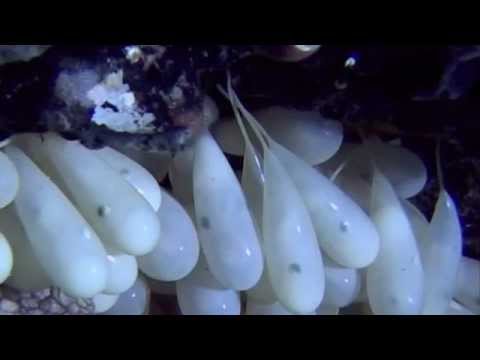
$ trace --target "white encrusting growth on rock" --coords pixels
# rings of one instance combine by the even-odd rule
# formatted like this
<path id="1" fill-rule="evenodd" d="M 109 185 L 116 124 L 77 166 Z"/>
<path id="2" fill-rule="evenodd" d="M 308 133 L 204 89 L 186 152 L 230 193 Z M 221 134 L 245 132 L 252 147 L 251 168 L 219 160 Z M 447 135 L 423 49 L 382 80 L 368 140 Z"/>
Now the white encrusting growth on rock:
<path id="1" fill-rule="evenodd" d="M 104 80 L 88 91 L 88 97 L 95 105 L 94 113 L 92 117 L 92 121 L 99 125 L 103 125 L 112 130 L 120 132 L 135 133 L 148 133 L 154 131 L 155 127 L 153 124 L 155 117 L 153 113 L 144 112 L 139 107 L 135 95 L 130 89 L 128 84 L 123 83 L 123 70 L 114 73 L 108 74 Z"/>

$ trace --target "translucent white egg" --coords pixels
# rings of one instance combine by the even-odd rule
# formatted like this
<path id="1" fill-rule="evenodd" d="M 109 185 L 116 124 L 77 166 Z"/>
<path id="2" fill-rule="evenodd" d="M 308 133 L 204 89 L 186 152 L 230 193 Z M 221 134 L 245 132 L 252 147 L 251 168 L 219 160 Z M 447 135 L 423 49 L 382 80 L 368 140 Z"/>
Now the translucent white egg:
<path id="1" fill-rule="evenodd" d="M 456 288 L 454 294 L 454 298 L 468 309 L 478 315 L 480 315 L 480 261 L 463 256 L 460 261 L 457 278 Z"/>
<path id="2" fill-rule="evenodd" d="M 107 311 L 113 307 L 118 300 L 119 296 L 120 295 L 110 295 L 101 293 L 94 296 L 92 299 L 95 308 L 94 313 L 103 313 Z"/>
<path id="3" fill-rule="evenodd" d="M 241 309 L 240 295 L 237 291 L 223 287 L 209 271 L 205 259 L 201 258 L 194 270 L 186 277 L 178 281 L 176 291 L 179 306 L 183 315 L 240 315 Z"/>
<path id="4" fill-rule="evenodd" d="M 156 212 L 160 207 L 162 198 L 161 195 L 161 190 L 157 181 L 147 170 L 137 163 L 119 152 L 108 147 L 95 151 L 95 153 L 117 172 L 144 197 Z"/>
<path id="5" fill-rule="evenodd" d="M 32 135 L 24 138 L 22 146 L 34 160 L 40 165 L 71 200 L 100 237 L 105 243 L 125 253 L 136 256 L 143 255 L 151 251 L 159 240 L 160 234 L 160 222 L 155 212 L 145 199 L 121 176 L 103 161 L 95 155 L 95 151 L 89 150 L 77 142 L 67 141 L 53 134 L 46 134 L 40 142 L 40 137 Z"/>
<path id="6" fill-rule="evenodd" d="M 134 161 L 139 164 L 144 168 L 159 182 L 163 180 L 167 174 L 172 160 L 170 153 L 166 152 L 151 152 L 134 150 L 129 148 L 123 147 L 115 147 L 116 150 L 125 155 Z"/>
<path id="7" fill-rule="evenodd" d="M 148 311 L 150 299 L 150 292 L 146 283 L 141 276 L 139 276 L 132 287 L 120 295 L 114 305 L 107 311 L 102 314 L 106 315 L 145 315 Z"/>
<path id="8" fill-rule="evenodd" d="M 280 303 L 293 313 L 308 313 L 314 311 L 320 304 L 324 296 L 325 277 L 322 258 L 309 213 L 304 204 L 302 199 L 289 175 L 280 162 L 269 149 L 264 149 L 264 166 L 265 178 L 263 224 L 263 248 L 272 287 Z"/>
<path id="9" fill-rule="evenodd" d="M 7 280 L 7 284 L 17 289 L 31 291 L 44 289 L 52 286 L 51 281 L 40 264 L 36 256 L 33 251 L 32 246 L 29 240 L 21 222 L 15 212 L 13 205 L 10 205 L 0 211 L 0 229 L 9 240 L 14 258 L 14 265 L 10 275 Z"/>
<path id="10" fill-rule="evenodd" d="M 340 265 L 351 268 L 360 268 L 365 267 L 372 263 L 378 253 L 379 247 L 379 238 L 375 227 L 369 217 L 354 201 L 317 170 L 312 167 L 278 144 L 272 144 L 272 149 L 285 167 L 299 191 L 309 211 L 317 236 L 320 245 L 330 258 Z"/>
<path id="11" fill-rule="evenodd" d="M 195 214 L 199 239 L 211 272 L 225 287 L 240 290 L 245 290 L 254 286 L 259 279 L 263 270 L 263 261 L 260 245 L 246 200 L 238 180 L 221 150 L 209 133 L 205 132 L 197 140 L 195 147 L 195 153 L 193 177 Z"/>
<path id="12" fill-rule="evenodd" d="M 296 315 L 290 312 L 278 302 L 270 303 L 266 303 L 256 302 L 254 299 L 248 298 L 246 308 L 246 315 Z"/>
<path id="13" fill-rule="evenodd" d="M 0 231 L 0 285 L 7 279 L 11 272 L 13 265 L 13 257 L 11 248 L 7 240 L 4 235 Z"/>
<path id="14" fill-rule="evenodd" d="M 341 172 L 348 178 L 359 178 L 370 183 L 373 172 L 371 165 L 371 159 L 378 168 L 389 180 L 398 196 L 402 198 L 409 198 L 419 193 L 425 186 L 427 179 L 427 172 L 424 164 L 420 157 L 405 147 L 383 142 L 374 136 L 366 140 L 364 144 L 357 144 L 345 143 L 335 155 L 325 163 L 320 166 L 322 170 L 331 172 L 346 161 L 345 169 Z"/>
<path id="15" fill-rule="evenodd" d="M 424 243 L 426 232 L 429 226 L 429 222 L 420 210 L 409 201 L 407 200 L 402 200 L 401 203 L 403 207 L 408 219 L 410 223 L 418 245 L 420 250 L 420 254 L 422 255 L 422 247 Z"/>
<path id="16" fill-rule="evenodd" d="M 145 274 L 154 279 L 164 281 L 175 281 L 181 279 L 191 272 L 197 262 L 199 254 L 199 243 L 197 233 L 194 225 L 188 214 L 183 208 L 171 195 L 164 191 L 162 204 L 158 214 L 162 227 L 162 236 L 153 250 L 148 254 L 138 258 L 140 268 Z"/>
<path id="17" fill-rule="evenodd" d="M 192 148 L 189 148 L 177 153 L 173 159 L 169 171 L 169 178 L 172 185 L 172 192 L 176 200 L 178 200 L 182 205 L 193 204 L 193 168 L 194 152 Z"/>
<path id="18" fill-rule="evenodd" d="M 378 231 L 381 243 L 379 253 L 372 265 L 367 269 L 367 290 L 370 306 L 375 314 L 389 314 L 406 315 L 419 314 L 422 310 L 424 287 L 424 275 L 414 233 L 403 208 L 392 186 L 384 175 L 376 169 L 373 178 L 371 208 L 370 215 Z"/>
<path id="19" fill-rule="evenodd" d="M 20 184 L 19 190 L 13 204 L 36 256 L 55 286 L 59 287 L 68 294 L 75 297 L 88 298 L 104 290 L 106 284 L 108 269 L 105 249 L 93 230 L 58 188 L 24 153 L 10 144 L 5 150 L 9 157 L 15 165 L 19 174 Z"/>
<path id="20" fill-rule="evenodd" d="M 458 216 L 454 202 L 445 190 L 441 190 L 438 200 L 436 204 L 434 213 L 426 234 L 425 245 L 423 248 L 422 258 L 425 277 L 424 305 L 422 313 L 427 315 L 442 314 L 447 310 L 453 297 L 456 283 L 456 278 L 462 252 L 462 232 Z"/>
<path id="21" fill-rule="evenodd" d="M 18 190 L 19 184 L 18 174 L 16 170 L 14 165 L 2 151 L 0 151 L 0 209 L 6 206 L 13 201 Z"/>
<path id="22" fill-rule="evenodd" d="M 350 305 L 359 296 L 361 281 L 359 271 L 356 269 L 352 269 L 339 266 L 329 259 L 325 257 L 324 261 L 325 265 L 325 295 L 322 304 L 326 305 L 330 305 L 337 308 L 341 308 Z"/>
<path id="23" fill-rule="evenodd" d="M 137 259 L 133 256 L 122 253 L 110 247 L 106 247 L 107 253 L 108 266 L 109 266 L 107 282 L 104 292 L 105 294 L 110 295 L 121 294 L 130 288 L 134 283 L 138 276 L 138 270 Z"/>
<path id="24" fill-rule="evenodd" d="M 272 138 L 303 159 L 312 165 L 319 164 L 327 160 L 335 154 L 339 149 L 343 139 L 343 131 L 341 123 L 337 121 L 326 119 L 317 112 L 305 111 L 301 111 L 275 106 L 254 113 L 256 118 L 269 134 Z M 220 122 L 214 130 L 214 134 L 225 152 L 240 156 L 244 154 L 244 142 L 238 125 L 234 120 Z"/>

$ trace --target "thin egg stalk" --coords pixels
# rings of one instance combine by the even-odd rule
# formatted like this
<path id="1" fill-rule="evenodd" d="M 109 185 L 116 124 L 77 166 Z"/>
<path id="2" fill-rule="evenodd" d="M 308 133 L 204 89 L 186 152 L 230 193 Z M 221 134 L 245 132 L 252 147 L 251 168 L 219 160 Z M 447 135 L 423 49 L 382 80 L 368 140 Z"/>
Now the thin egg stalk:
<path id="1" fill-rule="evenodd" d="M 328 258 L 324 259 L 325 265 L 325 295 L 322 304 L 330 305 L 337 308 L 343 308 L 353 303 L 358 296 L 360 291 L 361 281 L 360 275 L 358 269 L 351 269 L 342 267 L 336 264 Z"/>
<path id="2" fill-rule="evenodd" d="M 9 277 L 12 270 L 13 264 L 13 257 L 12 250 L 5 236 L 0 232 L 0 285 Z"/>
<path id="3" fill-rule="evenodd" d="M 424 250 L 422 257 L 425 276 L 425 287 L 424 304 L 422 313 L 427 315 L 442 314 L 447 310 L 453 298 L 456 282 L 456 278 L 462 252 L 462 233 L 456 208 L 454 202 L 446 191 L 442 189 L 435 207 L 434 215 L 428 228 Z"/>
<path id="4" fill-rule="evenodd" d="M 33 250 L 39 262 L 54 284 L 71 296 L 85 298 L 91 297 L 105 289 L 107 278 L 108 268 L 105 249 L 95 233 L 70 202 L 50 179 L 19 149 L 10 145 L 5 150 L 8 155 L 15 165 L 19 174 L 20 184 L 19 191 L 14 202 L 14 208 L 24 228 Z"/>
<path id="5" fill-rule="evenodd" d="M 181 205 L 167 192 L 163 192 L 163 201 L 160 209 L 158 213 L 162 228 L 162 235 L 155 247 L 150 253 L 138 258 L 139 265 L 142 272 L 154 279 L 162 281 L 176 281 L 184 277 L 191 272 L 198 260 L 200 248 L 197 233 L 194 225 L 190 217 Z"/>
<path id="6" fill-rule="evenodd" d="M 157 181 L 147 170 L 137 163 L 119 152 L 109 147 L 103 148 L 94 152 L 113 169 L 119 173 L 130 185 L 134 187 L 141 196 L 150 204 L 154 211 L 158 211 L 162 200 L 160 187 Z"/>
<path id="7" fill-rule="evenodd" d="M 471 315 L 475 315 L 475 313 L 471 311 L 467 308 L 461 304 L 453 300 L 452 300 L 445 314 L 448 315 L 454 315 L 459 316 L 457 315 L 464 316 Z"/>
<path id="8" fill-rule="evenodd" d="M 243 106 L 236 97 L 237 104 L 248 122 L 268 139 L 271 150 L 284 166 L 300 194 L 309 212 L 320 245 L 327 255 L 340 265 L 351 268 L 363 268 L 372 263 L 378 253 L 379 247 L 379 237 L 374 225 L 364 211 L 342 191 L 318 171 L 273 140 L 269 136 L 256 120 Z"/>
<path id="9" fill-rule="evenodd" d="M 12 202 L 18 192 L 19 182 L 18 174 L 16 170 L 14 165 L 2 151 L 0 151 L 0 209 L 3 208 Z"/>
<path id="10" fill-rule="evenodd" d="M 17 289 L 28 291 L 32 291 L 44 289 L 52 286 L 52 283 L 39 262 L 20 220 L 15 212 L 14 206 L 11 204 L 0 211 L 0 229 L 9 240 L 15 261 L 15 265 L 12 269 L 11 273 L 6 282 L 9 285 Z"/>
<path id="11" fill-rule="evenodd" d="M 456 300 L 473 312 L 480 315 L 480 261 L 463 256 L 460 261 L 457 276 L 457 280 L 454 295 L 455 300 Z"/>
<path id="12" fill-rule="evenodd" d="M 150 299 L 150 291 L 145 280 L 140 275 L 131 288 L 119 295 L 117 300 L 115 303 L 110 309 L 103 313 L 103 315 L 124 315 L 135 316 L 148 314 Z"/>
<path id="13" fill-rule="evenodd" d="M 264 149 L 264 163 L 265 179 L 263 225 L 263 247 L 272 287 L 280 302 L 288 310 L 295 313 L 308 313 L 314 311 L 320 304 L 324 295 L 325 277 L 322 258 L 310 217 L 301 198 L 288 174 L 279 161 L 269 149 Z"/>
<path id="14" fill-rule="evenodd" d="M 226 288 L 216 280 L 209 270 L 206 261 L 201 257 L 194 270 L 187 276 L 176 283 L 176 289 L 178 304 L 183 315 L 240 315 L 241 309 L 240 294 L 235 290 Z"/>
<path id="15" fill-rule="evenodd" d="M 411 315 L 420 314 L 422 309 L 424 290 L 424 274 L 416 241 L 412 228 L 403 208 L 393 188 L 387 179 L 379 170 L 375 169 L 372 188 L 371 210 L 370 215 L 378 231 L 381 241 L 380 251 L 374 262 L 367 270 L 367 292 L 371 309 L 376 314 L 384 314 Z"/>
<path id="16" fill-rule="evenodd" d="M 241 181 L 241 185 L 243 190 L 253 217 L 256 220 L 257 224 L 262 224 L 263 206 L 263 191 L 265 180 L 260 159 L 251 145 L 245 147 L 244 161 Z"/>
<path id="17" fill-rule="evenodd" d="M 175 198 L 183 205 L 192 204 L 194 200 L 193 191 L 193 170 L 194 152 L 192 148 L 189 148 L 175 154 L 168 172 L 169 178 L 172 185 L 172 192 Z"/>
<path id="18" fill-rule="evenodd" d="M 53 134 L 46 134 L 42 143 L 37 136 L 31 136 L 26 139 L 28 154 L 43 167 L 48 174 L 72 201 L 99 236 L 107 245 L 127 254 L 137 256 L 144 255 L 152 250 L 160 237 L 160 222 L 155 212 L 145 199 L 120 175 L 96 155 L 94 151 L 87 149 L 77 142 L 67 141 Z"/>
<path id="19" fill-rule="evenodd" d="M 138 268 L 137 259 L 133 256 L 119 252 L 119 251 L 110 247 L 106 246 L 108 266 L 109 267 L 106 287 L 103 292 L 108 295 L 113 295 L 120 294 L 128 290 L 134 283 L 138 276 Z"/>
<path id="20" fill-rule="evenodd" d="M 216 278 L 227 288 L 238 290 L 246 290 L 254 286 L 259 279 L 263 270 L 263 262 L 261 249 L 252 218 L 244 195 L 239 182 L 229 164 L 218 145 L 208 132 L 204 132 L 197 140 L 195 147 L 195 154 L 193 174 L 194 200 L 195 212 L 199 239 L 210 269 Z"/>

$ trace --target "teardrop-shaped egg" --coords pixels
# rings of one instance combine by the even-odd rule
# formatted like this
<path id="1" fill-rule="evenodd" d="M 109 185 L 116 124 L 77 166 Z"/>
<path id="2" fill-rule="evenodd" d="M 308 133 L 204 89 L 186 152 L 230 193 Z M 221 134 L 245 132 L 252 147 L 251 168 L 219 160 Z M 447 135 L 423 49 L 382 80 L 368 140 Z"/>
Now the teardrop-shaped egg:
<path id="1" fill-rule="evenodd" d="M 2 284 L 9 276 L 12 270 L 13 264 L 13 257 L 11 248 L 7 240 L 4 235 L 0 231 L 0 284 Z"/>
<path id="2" fill-rule="evenodd" d="M 370 306 L 375 314 L 389 314 L 408 315 L 419 314 L 422 310 L 424 286 L 424 275 L 418 249 L 411 225 L 392 186 L 381 172 L 376 169 L 374 173 L 372 188 L 372 198 L 370 215 L 378 231 L 381 243 L 379 253 L 375 260 L 367 270 L 367 290 Z"/>
<path id="3" fill-rule="evenodd" d="M 40 264 L 36 256 L 33 251 L 32 246 L 29 240 L 20 220 L 15 212 L 14 206 L 11 204 L 0 211 L 0 229 L 9 240 L 14 257 L 15 265 L 12 269 L 11 274 L 7 280 L 7 284 L 17 289 L 29 291 L 41 290 L 52 286 L 51 281 Z"/>
<path id="4" fill-rule="evenodd" d="M 20 185 L 18 193 L 14 201 L 14 208 L 24 228 L 36 256 L 55 286 L 59 287 L 68 294 L 75 297 L 88 298 L 104 290 L 106 283 L 108 270 L 105 249 L 93 230 L 58 188 L 22 151 L 10 144 L 5 150 L 9 157 L 15 165 L 19 174 Z"/>
<path id="5" fill-rule="evenodd" d="M 176 154 L 173 159 L 169 171 L 169 178 L 172 185 L 172 192 L 176 200 L 180 202 L 182 205 L 191 204 L 193 203 L 193 168 L 194 152 L 192 148 L 188 148 Z"/>
<path id="6" fill-rule="evenodd" d="M 317 112 L 307 111 L 302 111 L 276 106 L 257 111 L 254 115 L 272 138 L 303 159 L 311 165 L 319 164 L 327 160 L 335 154 L 339 149 L 343 139 L 343 131 L 341 123 L 337 121 L 326 119 Z M 240 156 L 244 155 L 244 141 L 237 123 L 233 120 L 220 122 L 214 129 L 214 134 L 225 152 Z"/>
<path id="7" fill-rule="evenodd" d="M 372 263 L 379 251 L 379 237 L 374 225 L 365 212 L 350 198 L 327 178 L 315 169 L 278 144 L 272 143 L 272 149 L 285 167 L 299 191 L 309 211 L 320 246 L 332 260 L 345 267 L 354 268 L 363 268 Z"/>
<path id="8" fill-rule="evenodd" d="M 119 152 L 106 146 L 105 148 L 95 151 L 95 154 L 105 161 L 109 166 L 120 174 L 128 183 L 134 187 L 137 191 L 152 207 L 156 212 L 160 207 L 162 198 L 161 195 L 161 190 L 157 181 L 147 170 L 137 163 Z"/>
<path id="9" fill-rule="evenodd" d="M 461 257 L 457 277 L 456 288 L 454 294 L 454 298 L 468 309 L 478 315 L 480 315 L 480 261 L 467 257 L 463 256 Z"/>
<path id="10" fill-rule="evenodd" d="M 142 166 L 143 168 L 147 169 L 150 174 L 159 182 L 163 180 L 167 174 L 172 160 L 170 153 L 166 152 L 152 152 L 140 151 L 124 147 L 115 147 L 115 151 L 116 150 Z"/>
<path id="11" fill-rule="evenodd" d="M 196 230 L 192 221 L 189 216 L 180 204 L 170 195 L 166 192 L 163 192 L 163 201 L 158 214 L 162 227 L 162 236 L 153 250 L 148 254 L 138 258 L 140 270 L 153 279 L 164 281 L 176 281 L 184 277 L 191 272 L 198 260 L 199 252 L 199 244 Z"/>
<path id="12" fill-rule="evenodd" d="M 339 266 L 329 259 L 325 257 L 324 261 L 325 265 L 325 295 L 322 304 L 329 305 L 337 308 L 341 308 L 350 305 L 357 297 L 360 291 L 361 282 L 359 272 L 357 269 L 352 269 Z"/>
<path id="13" fill-rule="evenodd" d="M 6 206 L 13 201 L 18 190 L 19 184 L 18 174 L 16 170 L 14 165 L 2 151 L 0 151 L 0 209 Z"/>
<path id="14" fill-rule="evenodd" d="M 146 283 L 144 279 L 140 276 L 139 276 L 132 287 L 120 295 L 114 305 L 107 311 L 102 314 L 107 315 L 144 315 L 148 313 L 148 311 L 150 300 L 150 292 Z"/>
<path id="15" fill-rule="evenodd" d="M 137 259 L 133 256 L 122 253 L 110 247 L 106 247 L 108 264 L 109 268 L 107 282 L 104 292 L 105 294 L 110 295 L 120 294 L 128 290 L 134 283 L 138 276 L 138 270 Z"/>
<path id="16" fill-rule="evenodd" d="M 269 149 L 265 149 L 264 154 L 265 187 L 264 192 L 263 233 L 263 248 L 272 287 L 280 303 L 293 313 L 308 313 L 314 311 L 322 301 L 324 293 L 325 277 L 322 258 L 310 217 L 301 197 L 289 175 L 280 162 Z"/>
<path id="17" fill-rule="evenodd" d="M 200 257 L 199 261 L 193 271 L 187 276 L 176 283 L 176 288 L 178 303 L 183 315 L 240 315 L 241 307 L 240 296 L 237 291 L 223 287 L 210 272 L 204 258 Z"/>
<path id="18" fill-rule="evenodd" d="M 94 313 L 99 314 L 99 313 L 103 313 L 107 311 L 113 307 L 118 300 L 119 296 L 120 295 L 110 295 L 102 293 L 95 295 L 92 299 L 95 308 Z"/>
<path id="19" fill-rule="evenodd" d="M 143 255 L 153 250 L 160 237 L 160 222 L 155 212 L 145 199 L 125 180 L 102 160 L 95 155 L 95 151 L 89 150 L 77 142 L 64 140 L 53 134 L 48 134 L 43 137 L 43 141 L 37 136 L 32 135 L 24 138 L 22 145 L 28 153 L 46 172 L 72 201 L 103 241 L 107 244 L 127 254 L 136 256 Z"/>
<path id="20" fill-rule="evenodd" d="M 409 201 L 407 200 L 402 200 L 401 202 L 403 207 L 411 226 L 419 247 L 420 253 L 422 256 L 422 248 L 425 238 L 426 232 L 429 226 L 429 222 L 420 210 Z"/>
<path id="21" fill-rule="evenodd" d="M 427 172 L 424 164 L 420 157 L 405 147 L 383 142 L 374 136 L 366 140 L 364 144 L 345 143 L 335 155 L 326 162 L 319 166 L 324 171 L 330 172 L 334 171 L 337 167 L 346 162 L 345 169 L 341 172 L 348 178 L 359 178 L 370 183 L 370 180 L 373 174 L 370 160 L 373 160 L 378 168 L 390 182 L 398 196 L 402 198 L 409 198 L 419 193 L 425 186 L 427 179 Z"/>
<path id="22" fill-rule="evenodd" d="M 195 214 L 199 239 L 211 272 L 225 287 L 237 290 L 245 290 L 254 286 L 259 279 L 263 270 L 263 260 L 260 246 L 252 218 L 239 182 L 225 157 L 215 141 L 207 131 L 197 139 L 195 146 L 195 153 L 193 177 Z"/>
<path id="23" fill-rule="evenodd" d="M 267 316 L 276 315 L 296 315 L 290 312 L 278 302 L 271 303 L 267 303 L 257 302 L 248 296 L 247 300 L 246 311 L 245 315 L 269 315 Z"/>
<path id="24" fill-rule="evenodd" d="M 441 190 L 432 219 L 428 228 L 425 241 L 426 243 L 423 249 L 422 258 L 425 277 L 424 305 L 422 313 L 427 315 L 442 314 L 446 312 L 453 297 L 456 283 L 456 278 L 462 252 L 462 234 L 458 216 L 454 202 L 445 190 Z"/>

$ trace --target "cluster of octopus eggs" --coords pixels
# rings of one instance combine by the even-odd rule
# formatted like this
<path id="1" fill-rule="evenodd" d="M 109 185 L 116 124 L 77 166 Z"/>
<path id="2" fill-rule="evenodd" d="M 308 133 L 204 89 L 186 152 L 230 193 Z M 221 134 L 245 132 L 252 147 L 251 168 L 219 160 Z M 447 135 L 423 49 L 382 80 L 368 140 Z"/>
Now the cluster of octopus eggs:
<path id="1" fill-rule="evenodd" d="M 181 314 L 191 315 L 222 315 L 407 314 L 480 314 L 480 262 L 461 255 L 462 235 L 455 205 L 445 189 L 440 190 L 434 214 L 430 221 L 408 200 L 422 191 L 427 179 L 426 168 L 419 157 L 400 145 L 369 138 L 358 144 L 343 142 L 343 127 L 336 121 L 325 119 L 318 113 L 273 107 L 251 114 L 239 107 L 246 121 L 242 124 L 240 116 L 215 123 L 211 129 L 201 134 L 194 145 L 173 157 L 167 154 L 140 153 L 125 149 L 88 150 L 76 141 L 68 141 L 55 134 L 25 134 L 14 137 L 0 147 L 0 283 L 20 291 L 35 291 L 53 287 L 74 298 L 92 299 L 97 314 L 149 314 L 150 292 L 176 297 Z M 241 172 L 232 169 L 226 154 L 244 157 Z M 169 190 L 159 185 L 167 176 L 171 185 Z"/>

